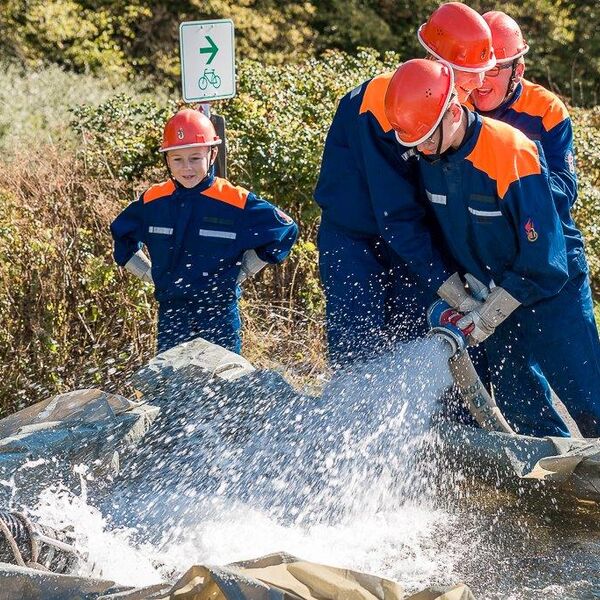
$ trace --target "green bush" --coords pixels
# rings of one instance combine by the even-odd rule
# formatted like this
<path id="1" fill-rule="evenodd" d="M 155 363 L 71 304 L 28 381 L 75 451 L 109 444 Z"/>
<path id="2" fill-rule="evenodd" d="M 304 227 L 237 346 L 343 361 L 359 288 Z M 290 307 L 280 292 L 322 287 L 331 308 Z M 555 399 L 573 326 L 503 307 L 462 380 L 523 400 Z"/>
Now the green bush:
<path id="1" fill-rule="evenodd" d="M 289 211 L 301 225 L 302 241 L 314 243 L 318 209 L 311 198 L 318 174 L 324 140 L 339 98 L 348 90 L 368 78 L 396 67 L 400 58 L 391 52 L 381 57 L 375 50 L 362 49 L 355 55 L 330 50 L 319 60 L 312 58 L 296 64 L 266 65 L 252 61 L 241 61 L 238 70 L 238 95 L 233 99 L 215 103 L 215 109 L 227 118 L 229 177 L 235 183 L 246 186 Z M 98 170 L 131 180 L 165 176 L 157 150 L 164 120 L 175 108 L 175 103 L 138 102 L 126 96 L 118 96 L 97 107 L 84 107 L 75 111 L 74 127 L 88 142 L 85 147 L 85 162 Z M 600 293 L 600 215 L 600 149 L 597 143 L 600 120 L 597 108 L 592 110 L 574 109 L 573 116 L 580 182 L 580 198 L 576 211 L 577 221 L 586 236 L 595 292 Z M 319 294 L 316 290 L 316 272 L 305 278 L 295 274 L 305 308 L 320 306 Z"/>
<path id="2" fill-rule="evenodd" d="M 131 181 L 141 178 L 158 165 L 160 158 L 158 151 L 160 144 L 162 128 L 169 115 L 174 111 L 174 105 L 160 108 L 154 100 L 137 101 L 123 93 L 115 96 L 98 106 L 85 105 L 72 108 L 71 126 L 78 135 L 82 143 L 80 149 L 87 165 L 94 175 L 114 177 Z"/>
<path id="3" fill-rule="evenodd" d="M 72 127 L 69 139 L 83 140 L 82 144 L 65 147 L 15 144 L 24 151 L 0 169 L 0 363 L 3 368 L 3 384 L 0 388 L 0 412 L 5 412 L 65 389 L 94 384 L 113 390 L 122 385 L 124 375 L 153 354 L 155 305 L 149 288 L 114 266 L 108 224 L 144 187 L 166 176 L 157 150 L 164 121 L 176 108 L 175 100 L 146 100 L 118 93 L 102 103 L 75 108 L 71 115 Z M 290 368 L 310 376 L 323 367 L 323 299 L 318 279 L 315 238 L 319 213 L 311 198 L 319 170 L 324 139 L 339 98 L 361 81 L 397 66 L 398 56 L 391 54 L 381 57 L 374 50 L 362 50 L 354 56 L 331 50 L 321 60 L 309 59 L 294 65 L 267 66 L 251 61 L 240 61 L 237 98 L 217 103 L 215 108 L 228 119 L 229 179 L 259 193 L 289 211 L 301 224 L 301 238 L 282 267 L 267 269 L 244 287 L 244 353 L 257 363 L 275 367 L 273 356 Z M 576 217 L 586 236 L 595 294 L 600 294 L 600 149 L 596 141 L 600 127 L 600 109 L 572 111 L 581 188 Z"/>
<path id="4" fill-rule="evenodd" d="M 135 94 L 138 99 L 146 97 L 142 92 L 143 80 L 137 83 L 112 85 L 110 81 L 89 75 L 75 74 L 55 65 L 28 70 L 4 62 L 0 64 L 0 105 L 4 108 L 0 113 L 0 153 L 11 156 L 23 147 L 51 143 L 61 147 L 78 143 L 79 138 L 68 126 L 71 108 L 80 105 L 85 105 L 89 108 L 107 101 L 115 95 L 127 91 L 130 95 Z"/>

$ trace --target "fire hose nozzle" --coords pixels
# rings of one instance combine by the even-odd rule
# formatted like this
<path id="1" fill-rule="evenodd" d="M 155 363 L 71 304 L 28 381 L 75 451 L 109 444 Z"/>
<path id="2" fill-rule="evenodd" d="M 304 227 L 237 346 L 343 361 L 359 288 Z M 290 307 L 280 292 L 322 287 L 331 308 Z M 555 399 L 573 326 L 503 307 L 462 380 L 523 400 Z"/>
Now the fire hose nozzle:
<path id="1" fill-rule="evenodd" d="M 451 347 L 451 357 L 453 357 L 457 354 L 465 350 L 467 346 L 466 340 L 458 328 L 443 326 L 439 326 L 429 329 L 431 330 L 427 333 L 427 337 L 441 339 Z M 457 329 L 459 331 L 453 331 L 453 329 Z"/>
<path id="2" fill-rule="evenodd" d="M 467 348 L 467 341 L 465 333 L 455 323 L 463 316 L 443 300 L 436 300 L 429 308 L 427 312 L 427 319 L 430 329 L 427 336 L 441 339 L 445 342 L 450 345 L 453 356 Z"/>

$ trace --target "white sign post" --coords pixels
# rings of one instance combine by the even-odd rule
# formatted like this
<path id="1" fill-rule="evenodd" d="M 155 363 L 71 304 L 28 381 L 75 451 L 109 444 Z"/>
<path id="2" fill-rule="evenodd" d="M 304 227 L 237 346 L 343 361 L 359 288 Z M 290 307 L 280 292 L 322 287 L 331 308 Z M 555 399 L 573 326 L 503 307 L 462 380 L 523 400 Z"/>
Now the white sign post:
<path id="1" fill-rule="evenodd" d="M 209 21 L 184 22 L 180 23 L 180 49 L 183 99 L 187 102 L 209 102 L 215 100 L 235 97 L 235 61 L 234 30 L 233 21 L 226 19 Z"/>

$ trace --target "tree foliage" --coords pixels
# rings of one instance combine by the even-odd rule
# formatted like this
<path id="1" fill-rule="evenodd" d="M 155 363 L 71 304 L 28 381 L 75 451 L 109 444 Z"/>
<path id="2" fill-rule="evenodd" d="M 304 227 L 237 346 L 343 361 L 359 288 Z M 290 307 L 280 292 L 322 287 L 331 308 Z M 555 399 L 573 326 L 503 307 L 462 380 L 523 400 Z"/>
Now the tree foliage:
<path id="1" fill-rule="evenodd" d="M 437 0 L 331 0 L 280 1 L 268 0 L 156 0 L 0 0 L 0 52 L 22 65 L 57 64 L 77 72 L 91 72 L 114 78 L 135 78 L 141 74 L 154 78 L 155 85 L 177 87 L 179 78 L 178 25 L 181 21 L 231 17 L 235 25 L 238 56 L 270 64 L 284 64 L 319 55 L 333 47 L 353 54 L 361 45 L 381 51 L 396 51 L 403 60 L 423 55 L 415 31 L 439 4 Z M 600 91 L 600 40 L 596 32 L 599 10 L 596 0 L 524 0 L 503 3 L 501 7 L 519 21 L 532 47 L 527 59 L 529 76 L 563 95 L 573 104 L 596 105 Z M 485 0 L 472 0 L 468 4 L 481 12 L 498 8 L 498 3 Z"/>

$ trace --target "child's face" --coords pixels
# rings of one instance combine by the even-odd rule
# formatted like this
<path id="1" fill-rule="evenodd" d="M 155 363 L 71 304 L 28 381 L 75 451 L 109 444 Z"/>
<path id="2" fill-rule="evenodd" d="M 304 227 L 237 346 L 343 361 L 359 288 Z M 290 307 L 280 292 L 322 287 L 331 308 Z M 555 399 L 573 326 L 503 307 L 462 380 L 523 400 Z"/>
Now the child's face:
<path id="1" fill-rule="evenodd" d="M 167 162 L 173 177 L 182 185 L 187 188 L 192 188 L 202 181 L 206 176 L 210 167 L 213 156 L 213 151 L 216 156 L 216 147 L 192 147 L 167 152 Z"/>

